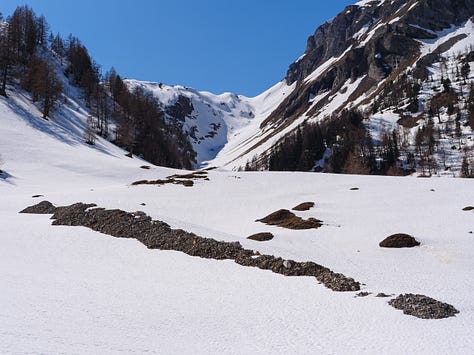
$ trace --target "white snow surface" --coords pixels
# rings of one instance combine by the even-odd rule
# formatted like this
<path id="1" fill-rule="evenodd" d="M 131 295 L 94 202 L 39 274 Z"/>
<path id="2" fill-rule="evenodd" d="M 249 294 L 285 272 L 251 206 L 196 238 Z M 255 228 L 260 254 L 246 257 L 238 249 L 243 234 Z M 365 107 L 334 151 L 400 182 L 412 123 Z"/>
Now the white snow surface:
<path id="1" fill-rule="evenodd" d="M 0 152 L 1 156 L 0 201 L 0 347 L 3 353 L 70 353 L 105 354 L 135 353 L 166 354 L 289 354 L 408 354 L 471 354 L 474 347 L 474 298 L 474 235 L 474 212 L 463 212 L 462 208 L 474 204 L 473 181 L 460 179 L 429 179 L 324 175 L 309 173 L 238 173 L 215 170 L 209 172 L 210 181 L 198 181 L 192 189 L 174 185 L 131 187 L 134 180 L 162 178 L 177 171 L 153 166 L 149 171 L 138 168 L 146 163 L 137 158 L 127 158 L 124 151 L 99 138 L 94 148 L 83 143 L 79 127 L 84 125 L 84 113 L 71 102 L 65 104 L 51 121 L 42 120 L 34 106 L 21 93 L 9 92 L 10 99 L 0 98 Z M 355 292 L 337 293 L 330 291 L 310 277 L 286 277 L 257 269 L 242 267 L 230 261 L 217 261 L 195 258 L 176 252 L 149 250 L 135 240 L 116 239 L 81 227 L 51 226 L 50 216 L 17 214 L 20 210 L 42 199 L 61 205 L 83 202 L 130 211 L 142 210 L 154 218 L 205 237 L 241 242 L 244 247 L 300 261 L 314 261 L 364 283 L 363 290 L 373 293 L 365 298 L 355 297 Z M 388 306 L 387 299 L 373 297 L 378 291 L 390 294 L 421 293 L 453 305 L 461 312 L 455 317 L 443 320 L 423 320 L 408 316 Z M 291 231 L 254 222 L 279 208 L 288 209 L 304 201 L 316 201 L 316 208 L 297 215 L 318 218 L 326 223 L 321 229 L 309 231 Z M 379 249 L 378 243 L 388 235 L 400 232 L 412 234 L 423 244 L 419 248 L 400 250 Z M 247 235 L 265 231 L 273 232 L 276 238 L 264 244 L 247 240 Z M 255 98 L 253 102 L 277 99 L 270 91 L 267 97 Z M 31 198 L 36 194 L 45 195 L 39 199 Z"/>
<path id="2" fill-rule="evenodd" d="M 474 41 L 474 23 L 471 19 L 459 26 L 454 25 L 439 32 L 428 31 L 438 36 L 434 39 L 429 39 L 419 40 L 422 44 L 421 51 L 422 55 L 434 52 L 438 47 L 450 40 L 458 36 L 466 36 L 459 40 L 445 52 L 444 51 L 443 56 L 459 55 L 461 53 L 465 52 L 471 48 Z"/>
<path id="3" fill-rule="evenodd" d="M 361 7 L 365 7 L 375 5 L 379 6 L 383 4 L 386 0 L 360 0 L 362 1 L 358 1 L 355 5 Z"/>

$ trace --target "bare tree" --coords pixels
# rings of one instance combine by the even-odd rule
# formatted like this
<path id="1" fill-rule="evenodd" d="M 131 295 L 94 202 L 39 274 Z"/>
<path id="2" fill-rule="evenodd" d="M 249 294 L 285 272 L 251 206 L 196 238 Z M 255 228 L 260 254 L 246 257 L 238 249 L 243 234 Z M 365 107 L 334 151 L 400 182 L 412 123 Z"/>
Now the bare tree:
<path id="1" fill-rule="evenodd" d="M 84 131 L 84 136 L 86 143 L 90 145 L 94 145 L 96 140 L 96 133 L 95 133 L 97 129 L 95 121 L 92 115 L 89 115 L 86 124 L 85 133 Z"/>
<path id="2" fill-rule="evenodd" d="M 8 24 L 2 23 L 0 26 L 0 78 L 1 82 L 0 87 L 0 95 L 7 97 L 6 90 L 6 86 L 9 73 L 11 67 L 13 63 L 13 57 L 11 49 L 10 37 L 9 35 Z"/>

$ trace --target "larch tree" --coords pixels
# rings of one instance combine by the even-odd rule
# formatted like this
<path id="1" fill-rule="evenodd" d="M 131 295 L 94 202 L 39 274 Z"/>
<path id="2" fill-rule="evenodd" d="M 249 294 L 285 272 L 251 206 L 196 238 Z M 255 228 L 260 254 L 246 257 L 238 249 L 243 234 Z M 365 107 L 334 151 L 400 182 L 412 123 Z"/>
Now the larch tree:
<path id="1" fill-rule="evenodd" d="M 49 63 L 42 59 L 36 59 L 35 63 L 30 71 L 31 75 L 29 83 L 31 86 L 31 91 L 33 95 L 33 101 L 41 101 L 42 107 L 43 118 L 47 119 L 50 115 L 52 109 L 62 95 L 62 85 L 53 68 Z"/>

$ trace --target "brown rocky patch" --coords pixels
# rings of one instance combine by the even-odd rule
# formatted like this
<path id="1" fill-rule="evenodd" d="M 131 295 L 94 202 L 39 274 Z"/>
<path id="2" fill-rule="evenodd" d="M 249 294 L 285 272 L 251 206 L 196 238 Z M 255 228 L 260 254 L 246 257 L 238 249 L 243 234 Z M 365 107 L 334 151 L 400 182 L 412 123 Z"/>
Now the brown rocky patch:
<path id="1" fill-rule="evenodd" d="M 261 219 L 255 221 L 264 223 L 268 225 L 272 225 L 295 230 L 316 229 L 322 226 L 322 221 L 312 218 L 305 220 L 297 216 L 293 213 L 288 210 L 281 209 Z"/>
<path id="2" fill-rule="evenodd" d="M 420 242 L 419 242 L 413 237 L 409 235 L 399 233 L 401 234 L 395 234 L 388 237 L 381 242 L 379 244 L 380 247 L 389 248 L 410 248 L 415 247 L 420 245 Z"/>
<path id="3" fill-rule="evenodd" d="M 34 214 L 53 214 L 56 209 L 53 204 L 52 204 L 48 201 L 43 201 L 37 204 L 38 205 L 31 206 L 21 211 L 19 212 L 21 213 Z"/>
<path id="4" fill-rule="evenodd" d="M 262 242 L 272 240 L 274 237 L 275 236 L 271 233 L 265 232 L 263 233 L 258 233 L 247 237 L 247 239 Z"/>
<path id="5" fill-rule="evenodd" d="M 459 311 L 451 305 L 444 303 L 423 295 L 415 294 L 403 294 L 388 302 L 391 306 L 397 309 L 402 310 L 404 314 L 411 315 L 423 319 L 441 319 L 455 316 Z"/>
<path id="6" fill-rule="evenodd" d="M 186 187 L 190 187 L 194 186 L 194 180 L 202 179 L 208 181 L 209 179 L 207 176 L 208 173 L 205 171 L 197 171 L 192 173 L 186 174 L 177 174 L 169 176 L 165 179 L 151 180 L 142 180 L 136 181 L 131 184 L 132 186 L 143 185 L 162 185 L 171 184 L 182 185 Z"/>
<path id="7" fill-rule="evenodd" d="M 132 186 L 145 185 L 158 185 L 163 186 L 161 185 L 171 184 L 182 185 L 186 187 L 192 187 L 195 183 L 191 180 L 185 180 L 167 179 L 165 180 L 160 179 L 156 180 L 144 180 L 136 181 L 131 184 Z"/>
<path id="8" fill-rule="evenodd" d="M 269 255 L 261 255 L 257 252 L 243 248 L 239 242 L 226 242 L 204 237 L 178 229 L 173 229 L 166 223 L 153 220 L 143 212 L 135 212 L 131 213 L 120 210 L 107 210 L 103 208 L 96 208 L 95 204 L 78 203 L 63 207 L 54 207 L 50 202 L 43 202 L 42 206 L 32 206 L 23 211 L 43 211 L 43 207 L 48 207 L 53 220 L 53 225 L 74 226 L 82 226 L 118 238 L 131 238 L 136 239 L 150 249 L 169 250 L 179 251 L 189 255 L 209 259 L 221 260 L 228 259 L 233 260 L 239 265 L 267 270 L 287 276 L 312 276 L 331 290 L 340 292 L 360 290 L 360 283 L 349 277 L 336 273 L 325 267 L 313 262 L 299 262 Z"/>
<path id="9" fill-rule="evenodd" d="M 197 171 L 192 173 L 186 174 L 177 174 L 166 177 L 169 179 L 208 179 L 207 174 L 209 174 L 205 171 Z"/>
<path id="10" fill-rule="evenodd" d="M 304 202 L 294 207 L 292 210 L 297 211 L 307 211 L 314 207 L 315 205 L 315 203 L 313 202 Z"/>
<path id="11" fill-rule="evenodd" d="M 474 210 L 474 206 L 470 206 L 463 208 L 463 211 L 470 211 Z"/>

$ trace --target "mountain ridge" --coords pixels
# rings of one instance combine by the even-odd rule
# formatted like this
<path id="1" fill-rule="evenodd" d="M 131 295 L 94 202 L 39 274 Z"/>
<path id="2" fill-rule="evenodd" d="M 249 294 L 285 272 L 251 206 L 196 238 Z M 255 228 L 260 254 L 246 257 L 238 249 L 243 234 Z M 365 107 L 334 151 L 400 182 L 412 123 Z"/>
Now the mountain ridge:
<path id="1" fill-rule="evenodd" d="M 225 145 L 208 164 L 241 170 L 250 160 L 260 161 L 258 169 L 267 169 L 268 156 L 281 140 L 306 124 L 324 122 L 346 110 L 360 109 L 364 116 L 364 125 L 369 128 L 374 144 L 381 140 L 379 136 L 384 127 L 376 125 L 378 115 L 390 115 L 386 120 L 393 121 L 397 115 L 400 120 L 409 115 L 429 115 L 429 107 L 438 93 L 435 89 L 427 92 L 428 81 L 436 78 L 439 87 L 446 76 L 453 84 L 453 92 L 457 93 L 456 102 L 466 101 L 466 88 L 461 88 L 459 68 L 471 59 L 469 49 L 474 43 L 471 18 L 474 14 L 474 2 L 449 0 L 413 0 L 409 1 L 361 1 L 349 6 L 332 20 L 323 24 L 309 37 L 305 53 L 290 66 L 286 76 L 278 85 L 287 86 L 284 99 L 276 103 L 272 113 L 259 121 L 259 127 L 251 134 L 247 132 L 241 141 L 229 139 L 232 149 L 226 149 Z M 394 92 L 386 88 L 398 82 L 408 73 L 411 85 L 420 85 L 425 88 L 423 102 L 416 99 L 420 107 L 407 110 L 405 104 L 409 90 L 403 87 L 404 95 L 388 111 L 378 112 L 376 106 L 387 96 L 395 96 Z M 461 135 L 464 139 L 458 144 L 460 152 L 456 162 L 452 161 L 449 167 L 443 162 L 444 167 L 456 174 L 460 172 L 464 154 L 472 163 L 472 128 L 468 110 L 458 103 L 462 124 Z M 407 171 L 407 156 L 414 153 L 407 151 L 406 156 L 396 163 L 397 167 Z M 440 73 L 439 63 L 445 62 L 449 56 L 449 70 L 456 72 Z M 451 116 L 442 111 L 447 117 L 438 120 L 454 125 L 458 125 Z M 417 132 L 413 129 L 408 133 L 411 137 L 408 145 L 414 146 Z M 389 125 L 402 135 L 403 126 L 393 122 Z M 435 153 L 429 158 L 441 165 L 439 156 Z M 424 122 L 415 126 L 420 129 L 428 125 L 426 117 Z M 418 162 L 426 158 L 416 156 L 416 168 L 419 172 Z M 463 79 L 469 83 L 471 77 Z M 379 155 L 374 159 L 385 159 Z"/>

